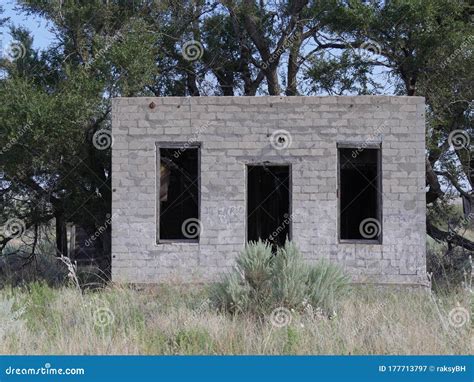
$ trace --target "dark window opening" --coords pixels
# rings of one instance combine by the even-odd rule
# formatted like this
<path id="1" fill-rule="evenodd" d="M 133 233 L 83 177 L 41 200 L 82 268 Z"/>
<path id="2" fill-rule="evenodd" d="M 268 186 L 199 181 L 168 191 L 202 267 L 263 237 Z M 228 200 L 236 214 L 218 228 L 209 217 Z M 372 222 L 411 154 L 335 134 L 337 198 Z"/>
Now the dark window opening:
<path id="1" fill-rule="evenodd" d="M 274 247 L 283 245 L 286 239 L 290 239 L 290 226 L 291 222 L 290 209 L 290 166 L 286 165 L 248 165 L 247 204 L 247 212 L 248 228 L 247 237 L 248 241 L 256 241 L 260 239 L 264 241 L 269 241 Z"/>
<path id="2" fill-rule="evenodd" d="M 201 228 L 199 217 L 199 147 L 187 147 L 165 148 L 161 147 L 159 150 L 159 163 L 160 167 L 159 188 L 159 232 L 158 236 L 159 240 L 175 240 L 198 241 Z"/>
<path id="3" fill-rule="evenodd" d="M 339 148 L 339 178 L 340 214 L 340 240 L 367 240 L 380 241 L 382 229 L 381 222 L 381 211 L 380 202 L 381 198 L 380 171 L 380 149 L 366 148 L 362 149 L 350 148 Z"/>

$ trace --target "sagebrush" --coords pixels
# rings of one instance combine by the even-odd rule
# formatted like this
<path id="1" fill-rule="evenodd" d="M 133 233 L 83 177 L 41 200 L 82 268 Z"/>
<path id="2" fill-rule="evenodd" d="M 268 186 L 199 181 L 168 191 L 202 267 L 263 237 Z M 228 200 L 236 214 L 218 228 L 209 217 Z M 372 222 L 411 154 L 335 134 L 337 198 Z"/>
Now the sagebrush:
<path id="1" fill-rule="evenodd" d="M 234 271 L 224 277 L 222 281 L 213 285 L 211 289 L 211 300 L 218 309 L 232 313 L 250 313 L 261 317 L 267 315 L 274 309 L 280 307 L 301 311 L 309 307 L 314 311 L 321 311 L 330 316 L 336 307 L 337 299 L 348 290 L 350 280 L 339 267 L 326 261 L 320 261 L 315 264 L 307 264 L 294 243 L 287 240 L 284 246 L 273 250 L 269 243 L 259 241 L 249 243 L 236 260 L 236 266 Z"/>

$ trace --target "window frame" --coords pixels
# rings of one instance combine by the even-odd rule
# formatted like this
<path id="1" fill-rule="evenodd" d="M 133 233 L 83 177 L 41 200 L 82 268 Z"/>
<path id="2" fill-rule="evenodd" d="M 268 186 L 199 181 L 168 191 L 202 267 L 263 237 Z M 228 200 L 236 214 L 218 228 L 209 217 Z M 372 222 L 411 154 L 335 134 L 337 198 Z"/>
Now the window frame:
<path id="1" fill-rule="evenodd" d="M 155 164 L 155 182 L 156 218 L 156 244 L 182 243 L 195 244 L 200 244 L 201 232 L 196 239 L 161 239 L 160 234 L 160 225 L 161 205 L 159 194 L 160 196 L 161 182 L 161 156 L 160 149 L 179 149 L 185 147 L 188 149 L 198 149 L 197 160 L 197 166 L 198 182 L 197 186 L 198 190 L 197 200 L 198 214 L 197 219 L 201 222 L 201 150 L 202 146 L 201 142 L 184 142 L 155 142 L 155 155 L 156 159 Z"/>
<path id="2" fill-rule="evenodd" d="M 383 194 L 382 183 L 383 178 L 382 159 L 382 142 L 339 142 L 336 144 L 337 158 L 337 188 L 336 192 L 337 202 L 337 236 L 339 244 L 362 244 L 383 245 Z M 340 196 L 341 189 L 341 162 L 340 149 L 352 149 L 357 150 L 362 147 L 365 149 L 377 149 L 377 186 L 378 190 L 377 197 L 377 219 L 380 225 L 380 233 L 376 239 L 341 239 L 341 194 Z"/>

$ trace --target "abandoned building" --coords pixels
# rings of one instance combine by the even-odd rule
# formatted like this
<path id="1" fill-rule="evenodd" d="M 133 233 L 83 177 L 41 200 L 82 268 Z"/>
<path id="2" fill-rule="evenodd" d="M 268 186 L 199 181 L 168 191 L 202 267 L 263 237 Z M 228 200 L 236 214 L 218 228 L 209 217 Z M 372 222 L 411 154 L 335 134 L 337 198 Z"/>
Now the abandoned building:
<path id="1" fill-rule="evenodd" d="M 206 97 L 118 98 L 113 100 L 112 146 L 113 184 L 112 227 L 112 277 L 114 281 L 138 283 L 181 282 L 201 282 L 215 279 L 233 267 L 236 257 L 248 241 L 266 240 L 280 246 L 287 238 L 295 242 L 308 262 L 324 259 L 340 264 L 355 282 L 386 284 L 422 284 L 426 282 L 425 253 L 425 148 L 424 99 L 420 97 L 370 96 L 285 97 L 264 96 L 260 97 Z"/>

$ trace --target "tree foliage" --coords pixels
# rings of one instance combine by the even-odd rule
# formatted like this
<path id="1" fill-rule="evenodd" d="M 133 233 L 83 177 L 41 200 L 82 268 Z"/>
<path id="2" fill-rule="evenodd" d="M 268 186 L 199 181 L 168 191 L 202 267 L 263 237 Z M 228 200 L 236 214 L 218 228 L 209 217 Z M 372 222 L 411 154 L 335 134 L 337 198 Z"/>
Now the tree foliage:
<path id="1" fill-rule="evenodd" d="M 2 57 L 0 63 L 0 126 L 0 147 L 4 148 L 0 157 L 3 177 L 0 181 L 1 221 L 17 216 L 30 228 L 56 217 L 58 252 L 65 253 L 64 224 L 69 221 L 82 225 L 93 231 L 104 224 L 111 211 L 111 178 L 110 149 L 100 150 L 93 143 L 95 133 L 110 130 L 110 99 L 117 96 L 291 95 L 334 94 L 389 94 L 426 96 L 427 106 L 427 173 L 428 233 L 436 239 L 474 250 L 474 244 L 457 232 L 442 231 L 434 222 L 440 215 L 440 207 L 455 193 L 462 195 L 467 211 L 474 211 L 472 143 L 455 149 L 449 137 L 460 131 L 473 142 L 473 46 L 472 7 L 464 0 L 400 0 L 386 1 L 338 0 L 296 0 L 268 1 L 244 0 L 126 1 L 48 2 L 33 0 L 18 0 L 16 6 L 26 14 L 40 16 L 49 22 L 56 37 L 55 42 L 45 50 L 34 50 L 33 37 L 24 29 L 11 25 L 11 34 L 25 52 L 19 57 Z M 110 236 L 104 234 L 100 246 L 106 257 L 110 255 Z M 0 239 L 0 249 L 12 238 L 7 235 Z"/>

